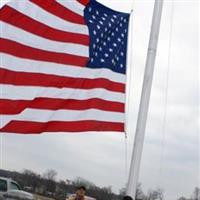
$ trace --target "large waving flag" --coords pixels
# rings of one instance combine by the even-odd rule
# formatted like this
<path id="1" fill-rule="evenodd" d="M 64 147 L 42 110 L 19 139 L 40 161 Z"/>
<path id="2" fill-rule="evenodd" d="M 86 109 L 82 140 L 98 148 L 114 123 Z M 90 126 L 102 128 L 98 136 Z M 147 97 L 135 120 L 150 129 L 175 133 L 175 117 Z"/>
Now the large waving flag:
<path id="1" fill-rule="evenodd" d="M 93 0 L 13 0 L 0 10 L 0 29 L 1 27 L 0 47 L 0 132 L 19 133 L 23 134 L 49 132 L 75 132 L 98 131 L 112 131 L 123 132 L 125 121 L 125 96 L 126 74 L 126 61 L 127 41 L 129 14 L 114 11 Z"/>

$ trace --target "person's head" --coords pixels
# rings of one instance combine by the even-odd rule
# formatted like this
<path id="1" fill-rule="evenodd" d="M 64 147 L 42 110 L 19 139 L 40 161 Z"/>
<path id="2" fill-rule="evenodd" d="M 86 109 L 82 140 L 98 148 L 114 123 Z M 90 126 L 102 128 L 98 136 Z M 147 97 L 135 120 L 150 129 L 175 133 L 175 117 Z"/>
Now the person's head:
<path id="1" fill-rule="evenodd" d="M 133 200 L 133 198 L 129 196 L 126 196 L 122 199 L 125 200 Z"/>
<path id="2" fill-rule="evenodd" d="M 84 186 L 80 186 L 76 188 L 76 193 L 77 197 L 84 197 L 86 192 L 86 188 Z"/>

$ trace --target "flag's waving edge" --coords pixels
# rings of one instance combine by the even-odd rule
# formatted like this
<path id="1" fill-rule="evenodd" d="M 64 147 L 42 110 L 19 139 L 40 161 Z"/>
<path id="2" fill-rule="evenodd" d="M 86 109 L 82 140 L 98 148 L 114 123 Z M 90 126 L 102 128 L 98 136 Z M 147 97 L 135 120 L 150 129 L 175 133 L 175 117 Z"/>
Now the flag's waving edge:
<path id="1" fill-rule="evenodd" d="M 14 0 L 4 6 L 0 10 L 0 25 L 1 29 L 0 42 L 0 88 L 1 92 L 0 99 L 0 132 L 27 134 L 33 134 L 47 132 L 74 132 L 105 131 L 124 132 L 125 120 L 125 97 L 126 75 L 126 57 L 129 14 L 118 12 L 106 7 L 94 0 L 22 0 L 24 1 Z"/>

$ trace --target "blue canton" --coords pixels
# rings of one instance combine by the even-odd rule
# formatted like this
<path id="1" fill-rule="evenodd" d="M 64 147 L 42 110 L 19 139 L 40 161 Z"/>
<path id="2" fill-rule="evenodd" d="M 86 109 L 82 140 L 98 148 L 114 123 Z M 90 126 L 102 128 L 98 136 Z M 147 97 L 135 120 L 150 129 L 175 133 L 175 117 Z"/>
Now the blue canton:
<path id="1" fill-rule="evenodd" d="M 125 74 L 126 72 L 127 42 L 128 32 L 129 14 L 125 13 L 117 12 L 108 8 L 94 0 L 91 1 L 86 8 L 84 12 L 86 22 L 89 28 L 90 38 L 90 59 L 88 63 L 87 67 L 92 68 L 108 68 L 115 72 Z"/>

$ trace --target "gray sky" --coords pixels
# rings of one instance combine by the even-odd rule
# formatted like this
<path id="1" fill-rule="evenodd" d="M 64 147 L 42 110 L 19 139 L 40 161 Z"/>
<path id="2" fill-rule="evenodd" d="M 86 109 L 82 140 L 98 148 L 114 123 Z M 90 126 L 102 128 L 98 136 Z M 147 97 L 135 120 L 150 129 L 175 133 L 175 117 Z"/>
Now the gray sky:
<path id="1" fill-rule="evenodd" d="M 170 29 L 170 19 L 172 7 L 172 1 L 166 1 L 164 7 L 158 51 L 148 119 L 145 142 L 141 166 L 140 180 L 146 193 L 147 189 L 160 187 L 164 189 L 166 200 L 174 200 L 183 195 L 189 197 L 195 186 L 200 186 L 200 159 L 199 112 L 200 110 L 199 101 L 199 23 L 198 19 L 199 13 L 199 6 L 197 0 L 176 0 L 174 4 L 173 30 L 171 48 L 171 55 L 169 71 L 169 79 L 167 83 L 169 35 Z M 125 141 L 123 135 L 111 133 L 107 134 L 103 133 L 92 133 L 88 134 L 47 134 L 36 136 L 3 135 L 2 140 L 3 145 L 1 150 L 2 160 L 1 166 L 5 169 L 14 170 L 31 169 L 39 173 L 43 173 L 46 169 L 53 168 L 58 172 L 58 178 L 63 179 L 72 179 L 76 177 L 83 177 L 93 182 L 99 186 L 111 186 L 115 192 L 124 186 L 127 180 L 125 162 Z M 133 60 L 132 71 L 132 77 L 130 103 L 128 118 L 129 122 L 128 131 L 128 165 L 130 164 L 130 160 L 139 103 L 147 49 L 153 6 L 153 0 L 134 0 L 134 10 L 133 29 L 131 34 L 133 37 L 133 51 L 129 52 Z M 120 11 L 130 11 L 131 7 L 131 0 L 98 0 L 106 5 Z M 164 124 L 164 116 L 166 89 L 168 85 L 166 120 Z M 1 0 L 1 4 L 8 1 Z"/>

